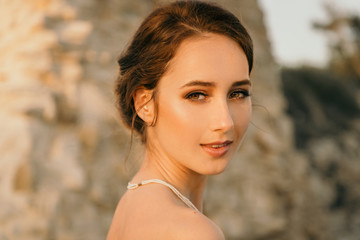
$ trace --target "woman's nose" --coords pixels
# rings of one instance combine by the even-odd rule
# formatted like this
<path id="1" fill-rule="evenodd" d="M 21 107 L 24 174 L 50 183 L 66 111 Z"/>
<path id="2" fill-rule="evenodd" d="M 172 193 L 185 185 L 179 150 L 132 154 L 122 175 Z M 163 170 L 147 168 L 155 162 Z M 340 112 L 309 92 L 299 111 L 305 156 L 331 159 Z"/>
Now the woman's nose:
<path id="1" fill-rule="evenodd" d="M 229 106 L 227 101 L 219 101 L 218 103 L 214 105 L 211 115 L 211 121 L 210 126 L 212 131 L 218 131 L 227 132 L 233 128 L 234 124 Z"/>

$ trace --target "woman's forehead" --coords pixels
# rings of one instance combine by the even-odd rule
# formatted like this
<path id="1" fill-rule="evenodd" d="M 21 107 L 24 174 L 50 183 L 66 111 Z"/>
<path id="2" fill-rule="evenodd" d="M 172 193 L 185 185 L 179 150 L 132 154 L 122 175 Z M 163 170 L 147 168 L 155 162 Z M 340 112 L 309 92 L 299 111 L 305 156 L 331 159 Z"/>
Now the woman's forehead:
<path id="1" fill-rule="evenodd" d="M 249 68 L 247 59 L 241 47 L 234 41 L 228 37 L 216 34 L 208 34 L 207 36 L 187 39 L 180 45 L 174 58 L 170 62 L 168 70 L 164 75 L 163 78 L 171 78 L 172 84 L 183 84 L 184 81 L 200 80 L 213 82 L 219 79 L 227 79 L 240 80 L 249 79 Z"/>

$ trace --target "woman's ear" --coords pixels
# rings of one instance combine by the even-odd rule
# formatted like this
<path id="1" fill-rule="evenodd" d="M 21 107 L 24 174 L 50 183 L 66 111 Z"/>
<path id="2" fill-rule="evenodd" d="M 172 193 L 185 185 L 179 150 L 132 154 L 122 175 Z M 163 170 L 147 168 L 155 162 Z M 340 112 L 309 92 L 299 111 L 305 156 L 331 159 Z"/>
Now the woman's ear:
<path id="1" fill-rule="evenodd" d="M 148 125 L 151 125 L 154 119 L 154 101 L 152 97 L 153 97 L 153 90 L 150 90 L 143 88 L 136 90 L 133 96 L 134 104 L 137 115 Z"/>

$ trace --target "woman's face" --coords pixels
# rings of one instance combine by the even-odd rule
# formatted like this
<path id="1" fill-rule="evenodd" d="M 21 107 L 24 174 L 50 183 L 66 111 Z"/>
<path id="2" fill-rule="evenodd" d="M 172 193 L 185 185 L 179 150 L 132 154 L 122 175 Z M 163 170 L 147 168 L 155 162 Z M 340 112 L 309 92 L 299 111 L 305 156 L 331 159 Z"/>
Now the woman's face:
<path id="1" fill-rule="evenodd" d="M 243 138 L 249 123 L 251 115 L 251 98 L 249 97 L 251 85 L 249 78 L 249 68 L 246 56 L 236 42 L 225 36 L 214 34 L 208 34 L 204 37 L 191 38 L 184 41 L 179 47 L 175 56 L 170 63 L 169 69 L 160 80 L 157 89 L 158 117 L 155 126 L 148 128 L 148 150 L 155 153 L 163 163 L 185 170 L 189 170 L 203 175 L 218 174 L 224 170 L 240 144 Z"/>

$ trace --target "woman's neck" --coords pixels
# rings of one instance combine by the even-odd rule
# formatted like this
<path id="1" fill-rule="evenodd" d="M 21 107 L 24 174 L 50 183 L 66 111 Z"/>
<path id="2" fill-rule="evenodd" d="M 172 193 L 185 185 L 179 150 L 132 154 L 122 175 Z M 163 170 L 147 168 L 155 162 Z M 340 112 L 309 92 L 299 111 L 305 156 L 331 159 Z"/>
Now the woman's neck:
<path id="1" fill-rule="evenodd" d="M 159 179 L 165 181 L 173 186 L 178 190 L 186 197 L 202 212 L 202 199 L 207 177 L 194 172 L 169 159 L 164 156 L 160 156 L 146 151 L 145 157 L 140 169 L 139 170 L 132 180 L 132 182 L 136 183 L 144 180 L 155 179 Z"/>

